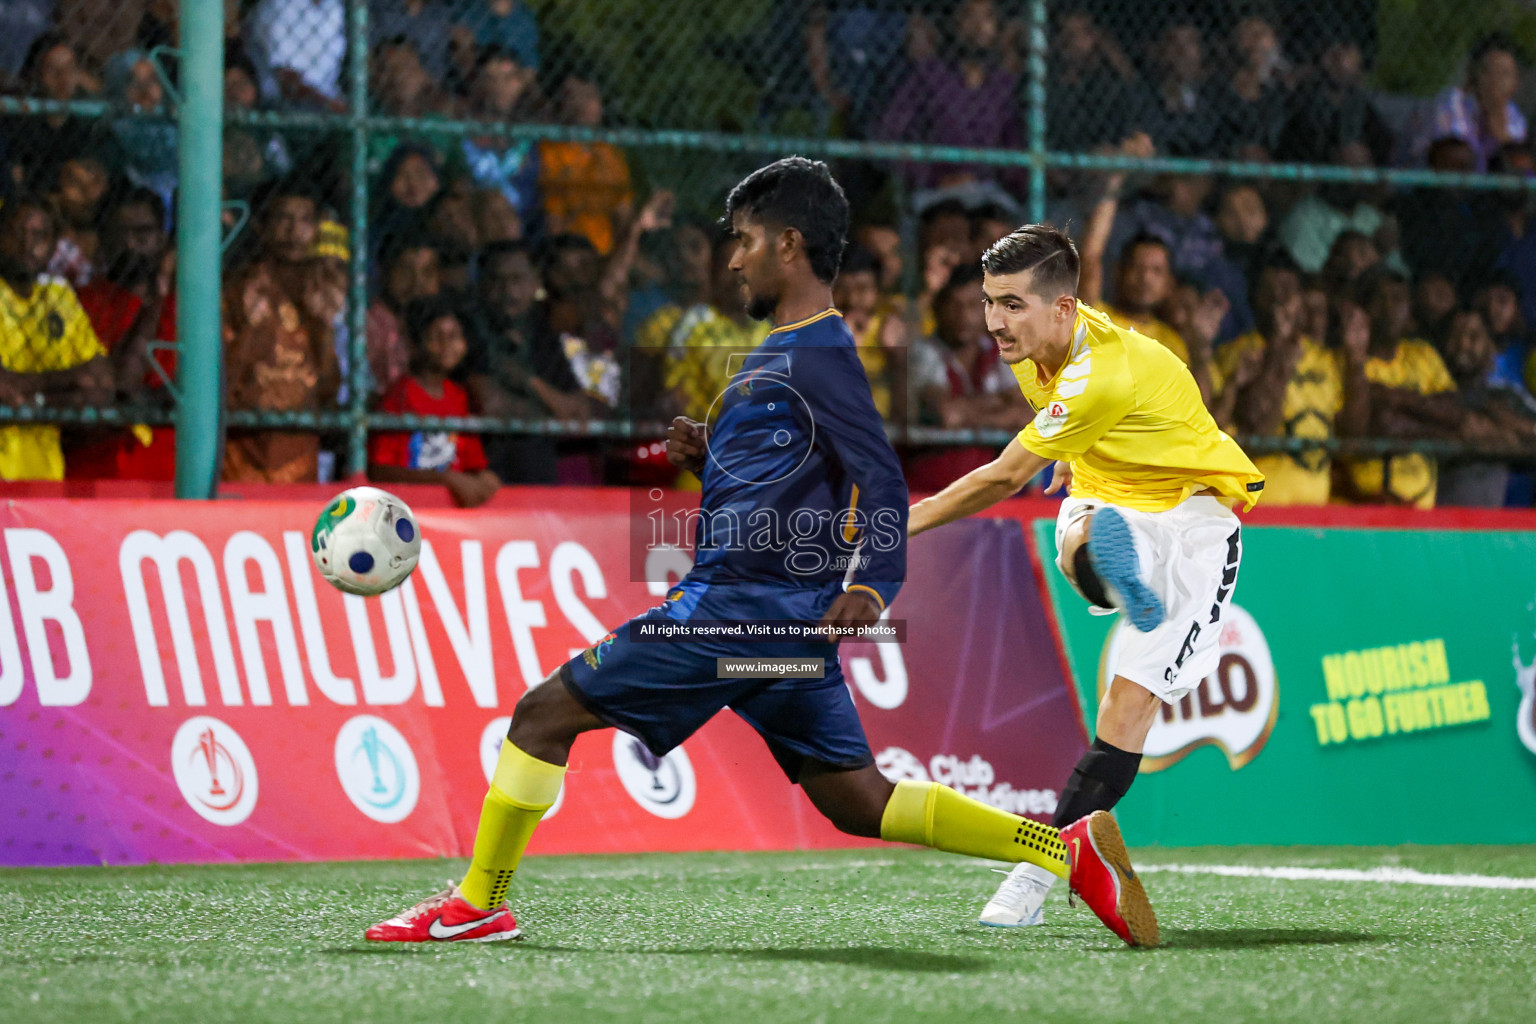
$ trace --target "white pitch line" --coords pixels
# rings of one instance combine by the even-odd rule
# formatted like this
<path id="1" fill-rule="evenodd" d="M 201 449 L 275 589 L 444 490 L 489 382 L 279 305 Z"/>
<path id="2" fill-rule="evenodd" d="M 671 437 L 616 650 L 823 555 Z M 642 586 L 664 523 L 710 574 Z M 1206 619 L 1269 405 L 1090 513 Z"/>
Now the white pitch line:
<path id="1" fill-rule="evenodd" d="M 1395 867 L 1380 867 L 1367 870 L 1323 868 L 1161 864 L 1140 866 L 1142 873 L 1163 872 L 1186 874 L 1206 874 L 1233 877 L 1396 884 L 1511 890 L 1536 890 L 1536 878 L 1461 874 L 1436 874 Z"/>

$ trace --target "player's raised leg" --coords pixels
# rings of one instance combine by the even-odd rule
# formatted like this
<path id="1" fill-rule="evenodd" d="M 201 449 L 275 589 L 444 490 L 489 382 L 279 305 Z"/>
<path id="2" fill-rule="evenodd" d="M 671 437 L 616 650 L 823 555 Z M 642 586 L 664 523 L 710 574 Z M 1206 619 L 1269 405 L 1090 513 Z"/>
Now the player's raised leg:
<path id="1" fill-rule="evenodd" d="M 518 702 L 507 739 L 503 744 L 477 828 L 470 868 L 460 883 L 368 929 L 364 936 L 371 941 L 415 942 L 432 941 L 493 941 L 518 938 L 521 933 L 506 902 L 507 889 L 538 823 L 560 792 L 571 745 L 578 734 L 606 726 L 574 700 L 556 673 Z"/>

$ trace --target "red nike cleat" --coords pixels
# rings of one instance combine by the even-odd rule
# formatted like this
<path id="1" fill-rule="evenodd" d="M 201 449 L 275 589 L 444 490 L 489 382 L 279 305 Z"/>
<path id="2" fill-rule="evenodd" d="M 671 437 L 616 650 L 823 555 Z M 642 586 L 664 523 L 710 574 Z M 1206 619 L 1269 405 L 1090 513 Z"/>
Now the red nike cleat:
<path id="1" fill-rule="evenodd" d="M 456 885 L 450 883 L 450 888 L 427 899 L 396 916 L 372 926 L 365 933 L 365 939 L 378 942 L 418 942 L 441 941 L 490 942 L 521 938 L 521 932 L 505 902 L 492 910 L 483 910 L 464 900 Z"/>
<path id="2" fill-rule="evenodd" d="M 1154 947 L 1161 942 L 1155 913 L 1129 860 L 1123 839 L 1114 818 L 1107 811 L 1096 811 L 1061 830 L 1061 839 L 1067 845 L 1070 856 L 1069 888 L 1086 903 L 1106 926 L 1131 946 Z"/>

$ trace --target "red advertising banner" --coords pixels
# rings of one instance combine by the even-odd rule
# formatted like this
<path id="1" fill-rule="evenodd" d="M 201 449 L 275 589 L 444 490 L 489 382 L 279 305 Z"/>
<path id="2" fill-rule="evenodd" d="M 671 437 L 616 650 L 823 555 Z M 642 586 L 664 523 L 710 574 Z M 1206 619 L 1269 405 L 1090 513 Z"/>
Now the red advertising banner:
<path id="1" fill-rule="evenodd" d="M 11 500 L 0 511 L 5 614 L 0 614 L 0 865 L 466 856 L 489 773 L 516 701 L 560 664 L 660 597 L 691 563 L 686 550 L 661 552 L 668 579 L 634 580 L 630 498 L 620 489 L 506 491 L 491 510 L 417 509 L 426 545 L 408 585 L 377 599 L 346 597 L 323 584 L 309 562 L 308 531 L 323 501 Z M 931 777 L 1010 810 L 1046 819 L 1085 740 L 1019 520 L 976 520 L 919 538 L 911 545 L 908 583 L 888 614 L 908 622 L 905 644 L 842 644 L 841 660 L 880 764 L 892 776 Z M 857 844 L 829 827 L 782 774 L 751 729 L 727 711 L 660 761 L 625 734 L 605 730 L 577 741 L 564 793 L 535 840 L 534 853 L 800 848 Z"/>

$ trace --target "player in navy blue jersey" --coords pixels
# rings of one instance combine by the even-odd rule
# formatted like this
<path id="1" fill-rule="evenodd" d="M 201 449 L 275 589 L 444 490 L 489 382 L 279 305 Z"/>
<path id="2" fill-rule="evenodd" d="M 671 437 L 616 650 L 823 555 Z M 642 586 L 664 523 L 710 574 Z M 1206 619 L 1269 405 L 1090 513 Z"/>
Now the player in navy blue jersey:
<path id="1" fill-rule="evenodd" d="M 824 164 L 792 156 L 760 169 L 737 185 L 728 198 L 725 221 L 737 244 L 729 267 L 740 276 L 747 311 L 776 325 L 762 344 L 741 358 L 705 424 L 679 417 L 668 432 L 671 461 L 701 474 L 703 482 L 694 567 L 657 606 L 619 626 L 520 699 L 484 804 L 469 870 L 463 882 L 368 930 L 367 938 L 380 941 L 491 940 L 519 934 L 504 897 L 535 826 L 559 794 L 572 742 L 582 732 L 614 726 L 635 736 L 660 758 L 727 706 L 757 730 L 786 774 L 838 828 L 852 835 L 883 838 L 1014 863 L 1028 860 L 1067 878 L 1066 852 L 1056 830 L 975 801 L 935 782 L 888 781 L 877 769 L 838 662 L 836 641 L 848 631 L 876 623 L 904 581 L 908 494 L 899 463 L 887 440 L 851 333 L 830 299 L 848 228 L 848 201 Z M 695 637 L 660 643 L 645 637 L 704 623 L 794 622 L 826 632 L 789 643 Z M 824 666 L 816 678 L 735 676 L 718 662 L 723 658 L 820 660 Z"/>

